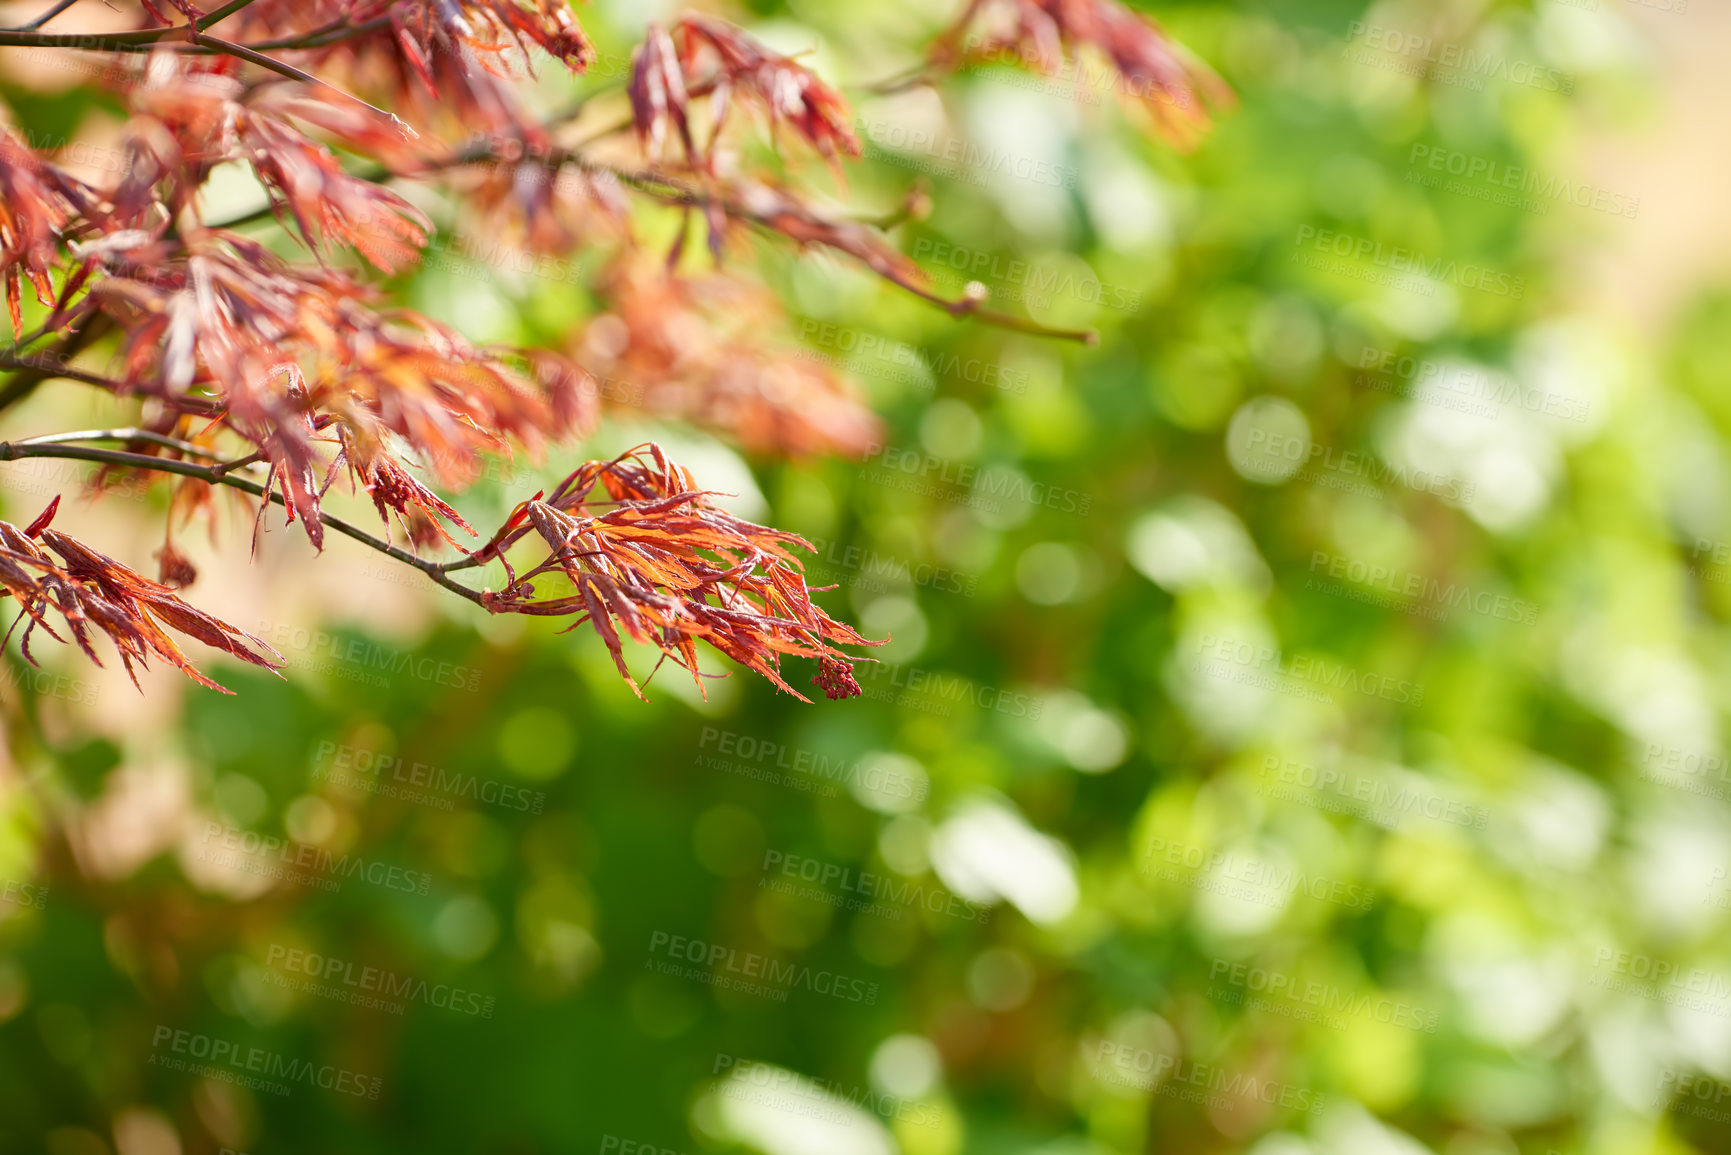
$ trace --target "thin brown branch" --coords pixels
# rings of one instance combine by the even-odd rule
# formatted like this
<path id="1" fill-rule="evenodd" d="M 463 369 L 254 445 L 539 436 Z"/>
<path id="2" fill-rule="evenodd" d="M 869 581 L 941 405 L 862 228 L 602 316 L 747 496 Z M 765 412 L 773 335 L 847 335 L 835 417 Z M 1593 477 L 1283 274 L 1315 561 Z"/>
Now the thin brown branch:
<path id="1" fill-rule="evenodd" d="M 12 30 L 27 31 L 39 28 L 78 2 L 78 0 L 59 0 L 52 7 L 33 20 Z"/>
<path id="2" fill-rule="evenodd" d="M 112 388 L 113 382 L 72 368 L 68 363 L 74 356 L 113 326 L 107 314 L 95 313 L 66 335 L 52 348 L 42 353 L 23 356 L 0 354 L 0 366 L 8 366 L 18 369 L 0 392 L 0 412 L 28 397 L 43 380 L 61 377 Z"/>
<path id="3" fill-rule="evenodd" d="M 229 3 L 199 18 L 196 23 L 199 31 L 212 26 L 248 6 L 254 0 L 231 0 Z"/>
<path id="4" fill-rule="evenodd" d="M 1046 338 L 1076 341 L 1092 347 L 1099 344 L 1099 333 L 1092 329 L 1060 329 L 1043 325 L 1030 319 L 986 308 L 983 304 L 987 298 L 985 288 L 980 282 L 974 281 L 960 297 L 953 300 L 913 285 L 902 285 L 905 290 L 943 309 L 953 317 L 971 317 L 991 325 Z"/>
<path id="5" fill-rule="evenodd" d="M 161 458 L 126 451 L 35 442 L 0 442 L 0 462 L 31 458 L 51 458 L 89 461 L 109 465 L 168 473 L 240 490 L 260 499 L 284 505 L 281 495 L 248 478 L 220 471 L 220 467 Z M 483 604 L 483 594 L 447 577 L 441 566 L 389 543 L 330 513 L 320 512 L 320 519 L 325 526 L 426 574 L 434 583 L 479 605 Z"/>
<path id="6" fill-rule="evenodd" d="M 52 445 L 83 441 L 116 441 L 149 443 L 190 455 L 217 460 L 217 454 L 188 442 L 144 429 L 128 427 L 108 429 L 75 431 L 27 438 L 15 443 L 21 445 Z M 238 463 L 229 463 L 225 468 L 232 469 Z"/>
<path id="7" fill-rule="evenodd" d="M 167 398 L 123 381 L 72 367 L 69 363 L 78 352 L 113 325 L 105 313 L 94 313 L 85 323 L 84 327 L 69 333 L 56 348 L 39 354 L 18 354 L 12 351 L 0 351 L 0 367 L 19 370 L 0 392 L 0 412 L 24 399 L 44 380 L 57 379 L 71 380 L 101 388 L 117 396 L 133 396 L 160 401 L 178 411 L 208 417 L 219 416 L 223 408 L 219 403 L 186 396 Z"/>
<path id="8" fill-rule="evenodd" d="M 26 395 L 22 390 L 15 393 L 26 380 L 30 389 L 44 379 L 62 378 L 111 389 L 124 387 L 121 382 L 69 366 L 49 358 L 0 356 L 0 366 L 31 371 L 27 379 L 14 380 L 0 396 L 0 410 Z"/>
<path id="9" fill-rule="evenodd" d="M 246 47 L 256 50 L 290 50 L 320 47 L 365 35 L 389 27 L 391 23 L 390 16 L 381 16 L 355 25 L 343 19 L 330 22 L 320 28 L 271 41 L 249 43 Z"/>
<path id="10" fill-rule="evenodd" d="M 598 163 L 583 157 L 571 156 L 572 161 L 590 169 L 611 173 L 624 184 L 668 204 L 689 208 L 717 207 L 734 219 L 748 222 L 779 235 L 773 216 L 761 214 L 734 200 L 695 190 L 670 177 L 652 172 L 626 170 Z M 1098 344 L 1098 333 L 1091 329 L 1062 329 L 1050 327 L 1029 319 L 985 308 L 985 287 L 974 281 L 960 298 L 950 299 L 907 281 L 880 273 L 880 277 L 943 309 L 953 317 L 971 317 L 984 323 L 1047 338 L 1081 342 L 1090 346 Z"/>
<path id="11" fill-rule="evenodd" d="M 366 108 L 393 123 L 402 134 L 411 138 L 417 135 L 411 127 L 394 114 L 380 108 L 358 96 L 302 70 L 243 45 L 201 34 L 196 43 L 212 46 L 215 50 L 257 65 L 288 78 L 331 91 Z"/>
<path id="12" fill-rule="evenodd" d="M 858 86 L 858 91 L 879 96 L 897 94 L 919 86 L 935 84 L 939 74 L 928 64 L 922 64 L 901 73 L 891 76 L 879 81 Z"/>
<path id="13" fill-rule="evenodd" d="M 55 47 L 94 51 L 149 52 L 159 44 L 185 40 L 193 51 L 230 55 L 294 80 L 331 91 L 359 104 L 396 125 L 405 136 L 414 137 L 414 131 L 398 117 L 351 93 L 298 68 L 264 54 L 256 48 L 208 35 L 203 30 L 250 4 L 254 0 L 233 0 L 228 4 L 193 23 L 129 32 L 103 33 L 47 33 L 26 29 L 0 29 L 0 46 Z"/>
<path id="14" fill-rule="evenodd" d="M 26 346 L 33 344 L 51 331 L 50 321 L 44 321 L 41 325 L 17 338 L 10 348 L 0 353 L 15 355 Z"/>
<path id="15" fill-rule="evenodd" d="M 32 23 L 18 28 L 0 29 L 0 46 L 45 47 L 73 48 L 94 51 L 147 51 L 158 42 L 182 39 L 214 25 L 251 4 L 255 0 L 232 0 L 227 4 L 205 15 L 197 23 L 121 32 L 95 33 L 45 33 L 35 30 L 66 6 L 58 7 Z"/>
<path id="16" fill-rule="evenodd" d="M 263 460 L 266 456 L 265 451 L 259 450 L 240 458 L 228 461 L 220 461 L 211 468 L 215 475 L 220 476 Z"/>

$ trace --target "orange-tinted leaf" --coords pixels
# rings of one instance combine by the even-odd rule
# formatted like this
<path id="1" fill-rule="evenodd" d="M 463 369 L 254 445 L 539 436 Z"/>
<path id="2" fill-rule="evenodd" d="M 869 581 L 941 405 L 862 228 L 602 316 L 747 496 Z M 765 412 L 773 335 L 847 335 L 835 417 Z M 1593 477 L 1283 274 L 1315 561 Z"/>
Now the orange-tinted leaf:
<path id="1" fill-rule="evenodd" d="M 1118 90 L 1148 112 L 1158 133 L 1181 148 L 1193 145 L 1210 121 L 1204 102 L 1231 104 L 1234 94 L 1217 75 L 1169 37 L 1155 21 L 1115 0 L 973 0 L 961 19 L 935 46 L 936 63 L 952 67 L 978 58 L 999 59 L 1008 53 L 1041 73 L 1053 73 L 1063 66 L 1063 52 L 1096 51 L 1111 62 L 1119 78 Z"/>
<path id="2" fill-rule="evenodd" d="M 163 659 L 203 685 L 225 693 L 229 692 L 199 672 L 163 627 L 169 628 L 246 662 L 275 670 L 283 664 L 281 655 L 260 640 L 189 605 L 170 589 L 46 526 L 52 507 L 31 526 L 41 536 L 41 545 L 8 522 L 0 522 L 0 588 L 20 602 L 23 616 L 31 618 L 20 645 L 31 662 L 29 635 L 38 625 L 58 640 L 49 618 L 50 611 L 60 616 L 76 642 L 93 661 L 102 664 L 90 641 L 96 632 L 106 636 L 119 653 L 124 666 L 137 684 L 134 663 L 147 667 L 151 656 Z"/>
<path id="3" fill-rule="evenodd" d="M 820 659 L 820 683 L 832 697 L 851 684 L 851 659 L 837 645 L 874 645 L 812 603 L 792 547 L 811 548 L 795 535 L 745 522 L 711 504 L 687 471 L 672 462 L 658 446 L 649 443 L 611 461 L 591 461 L 570 475 L 546 501 L 531 500 L 512 516 L 529 524 L 496 534 L 488 551 L 503 553 L 532 529 L 548 549 L 544 560 L 486 599 L 490 610 L 540 616 L 568 616 L 593 625 L 627 682 L 638 688 L 624 661 L 622 637 L 653 645 L 703 686 L 693 642 L 701 640 L 790 693 L 805 700 L 780 674 L 780 660 L 787 655 Z M 575 593 L 545 597 L 535 585 L 562 576 Z"/>

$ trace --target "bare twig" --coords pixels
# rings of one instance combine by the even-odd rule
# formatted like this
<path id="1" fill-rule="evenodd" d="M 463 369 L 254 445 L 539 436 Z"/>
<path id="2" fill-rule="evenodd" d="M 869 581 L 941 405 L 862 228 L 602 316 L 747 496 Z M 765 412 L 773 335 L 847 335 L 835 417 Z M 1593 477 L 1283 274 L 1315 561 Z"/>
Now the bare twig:
<path id="1" fill-rule="evenodd" d="M 255 0 L 231 0 L 227 4 L 205 15 L 196 23 L 130 31 L 99 33 L 45 33 L 36 30 L 44 23 L 71 5 L 61 4 L 32 23 L 16 28 L 0 29 L 0 45 L 30 47 L 57 47 L 99 51 L 147 51 L 159 41 L 182 39 L 211 26 L 251 4 Z"/>
<path id="2" fill-rule="evenodd" d="M 198 43 L 212 46 L 219 52 L 228 54 L 270 70 L 288 78 L 336 93 L 366 108 L 393 123 L 402 134 L 411 138 L 417 135 L 411 127 L 394 114 L 380 108 L 349 92 L 300 69 L 268 56 L 249 47 L 206 35 L 199 35 Z"/>
<path id="3" fill-rule="evenodd" d="M 624 184 L 668 204 L 691 208 L 719 208 L 729 217 L 754 224 L 778 235 L 773 214 L 763 214 L 733 199 L 693 189 L 674 179 L 658 173 L 626 170 L 574 156 L 569 159 L 588 168 L 611 173 Z M 985 323 L 1033 335 L 1094 345 L 1098 343 L 1098 333 L 1091 329 L 1062 329 L 1050 327 L 1029 319 L 985 308 L 985 287 L 974 281 L 959 299 L 950 299 L 902 279 L 874 269 L 882 278 L 943 309 L 954 317 L 970 317 Z M 818 238 L 816 242 L 858 259 L 856 254 Z"/>
<path id="4" fill-rule="evenodd" d="M 63 378 L 110 389 L 124 388 L 123 383 L 69 366 L 55 359 L 44 357 L 18 357 L 0 356 L 0 366 L 15 368 L 28 371 L 28 375 L 15 380 L 0 395 L 0 410 L 27 394 L 21 386 L 28 384 L 30 390 L 43 379 Z"/>
<path id="5" fill-rule="evenodd" d="M 938 73 L 928 64 L 923 64 L 876 82 L 859 86 L 859 91 L 874 95 L 894 95 L 921 86 L 935 83 Z"/>
<path id="6" fill-rule="evenodd" d="M 351 24 L 341 20 L 332 22 L 318 29 L 273 41 L 251 43 L 245 46 L 255 50 L 290 50 L 320 47 L 365 35 L 389 27 L 391 23 L 390 16 L 382 16 L 357 24 Z"/>
<path id="7" fill-rule="evenodd" d="M 198 52 L 227 54 L 295 80 L 334 92 L 391 121 L 406 136 L 415 136 L 413 130 L 398 117 L 349 92 L 300 69 L 262 53 L 255 47 L 236 43 L 206 34 L 203 30 L 250 4 L 254 0 L 233 0 L 194 23 L 136 31 L 105 33 L 46 33 L 27 28 L 0 30 L 0 46 L 67 48 L 91 51 L 151 52 L 158 44 L 184 40 Z"/>
<path id="8" fill-rule="evenodd" d="M 265 451 L 260 450 L 237 459 L 226 461 L 220 461 L 212 467 L 213 474 L 219 476 L 266 459 Z"/>
<path id="9" fill-rule="evenodd" d="M 43 380 L 60 377 L 108 387 L 115 384 L 106 379 L 71 368 L 68 362 L 92 341 L 103 335 L 113 324 L 105 313 L 97 313 L 86 318 L 84 322 L 65 336 L 54 346 L 41 354 L 22 356 L 0 353 L 0 366 L 12 366 L 18 370 L 0 391 L 0 412 L 28 397 Z"/>
<path id="10" fill-rule="evenodd" d="M 104 313 L 93 313 L 83 327 L 70 333 L 53 349 L 37 354 L 20 355 L 10 350 L 0 352 L 0 368 L 14 368 L 18 371 L 0 392 L 0 412 L 29 396 L 44 379 L 67 379 L 101 388 L 117 396 L 136 396 L 161 402 L 177 411 L 211 417 L 220 415 L 222 408 L 219 403 L 186 396 L 165 397 L 123 381 L 72 367 L 70 363 L 74 355 L 112 326 L 111 320 Z"/>
<path id="11" fill-rule="evenodd" d="M 218 460 L 217 454 L 188 442 L 144 429 L 127 427 L 110 429 L 74 431 L 27 438 L 15 443 L 19 445 L 52 445 L 83 441 L 114 441 L 150 443 L 189 455 Z M 226 468 L 233 469 L 236 463 L 230 463 Z"/>
<path id="12" fill-rule="evenodd" d="M 59 0 L 55 5 L 33 20 L 12 30 L 27 31 L 39 28 L 55 17 L 73 6 L 79 0 Z"/>
<path id="13" fill-rule="evenodd" d="M 240 490 L 261 499 L 283 505 L 283 496 L 251 479 L 220 471 L 219 467 L 155 457 L 126 451 L 25 441 L 21 442 L 0 442 L 0 462 L 31 458 L 48 458 L 80 460 L 173 474 Z M 483 594 L 448 578 L 440 564 L 419 557 L 371 534 L 335 515 L 321 511 L 319 518 L 325 526 L 424 573 L 435 583 L 479 605 L 484 605 Z"/>

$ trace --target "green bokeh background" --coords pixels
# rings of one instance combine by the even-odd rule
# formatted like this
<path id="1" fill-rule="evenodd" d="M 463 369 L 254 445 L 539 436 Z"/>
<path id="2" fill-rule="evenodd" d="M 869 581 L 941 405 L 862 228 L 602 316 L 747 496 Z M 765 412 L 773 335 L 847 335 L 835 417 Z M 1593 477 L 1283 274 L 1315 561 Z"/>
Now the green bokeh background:
<path id="1" fill-rule="evenodd" d="M 1666 1152 L 1731 1150 L 1731 955 L 1718 896 L 1731 853 L 1717 727 L 1727 696 L 1727 503 L 1726 302 L 1701 300 L 1656 348 L 1574 305 L 1567 262 L 1629 221 L 1552 199 L 1540 213 L 1410 181 L 1434 148 L 1580 181 L 1565 159 L 1588 122 L 1641 118 L 1651 81 L 1634 57 L 1574 49 L 1622 7 L 1459 3 L 1401 9 L 1296 1 L 1170 5 L 1158 13 L 1240 96 L 1193 155 L 1150 140 L 1115 106 L 983 68 L 944 88 L 948 110 L 993 156 L 1046 161 L 1057 181 L 976 174 L 888 134 L 848 173 L 853 203 L 884 213 L 923 175 L 934 207 L 893 237 L 940 268 L 957 247 L 1009 311 L 1100 331 L 1091 349 L 955 320 L 840 263 L 761 244 L 756 269 L 790 304 L 781 339 L 851 368 L 888 424 L 888 449 L 871 462 L 747 460 L 767 521 L 811 536 L 831 612 L 892 638 L 861 700 L 803 705 L 737 672 L 700 704 L 664 670 L 636 702 L 589 631 L 483 629 L 456 603 L 412 653 L 350 621 L 303 622 L 286 681 L 223 667 L 233 698 L 193 693 L 175 727 L 197 814 L 186 840 L 117 878 L 88 873 L 67 835 L 136 754 L 45 719 L 53 694 L 10 693 L 11 776 L 0 789 L 0 876 L 49 889 L 41 907 L 0 903 L 0 1150 L 65 1153 L 187 1151 L 552 1153 L 647 1149 L 996 1155 Z M 909 123 L 909 107 L 864 97 L 857 86 L 902 69 L 946 14 L 911 4 L 806 3 L 732 13 L 848 85 L 864 124 Z M 336 892 L 283 884 L 242 902 L 191 869 L 205 822 L 333 846 L 428 878 L 425 894 L 350 879 Z M 592 307 L 582 289 L 441 264 L 397 285 L 403 300 L 489 340 L 556 341 Z M 162 1068 L 164 1026 L 378 1077 L 376 1100 L 303 1085 L 280 1097 Z M 278 949 L 300 949 L 490 999 L 485 1017 L 410 999 L 401 1015 L 284 989 Z M 443 792 L 453 806 L 369 795 L 320 780 L 335 747 L 515 788 L 529 811 Z M 710 977 L 758 955 L 869 983 L 870 1003 L 794 985 L 782 1000 L 659 971 L 671 935 L 723 947 Z M 1373 45 L 1354 23 L 1417 28 L 1542 78 L 1402 72 L 1424 57 Z M 941 896 L 850 909 L 835 877 L 791 894 L 766 886 L 773 854 L 810 858 Z M 16 120 L 49 135 L 76 132 L 92 95 L 45 97 L 0 81 Z M 696 430 L 608 424 L 584 457 L 656 436 L 728 460 Z M 495 520 L 557 464 L 465 494 L 464 512 Z M 627 53 L 637 20 L 617 5 L 580 14 L 605 51 Z M 1451 391 L 1364 369 L 1367 349 L 1432 365 Z M 815 1123 L 834 1103 L 753 1063 L 793 1072 L 864 1108 Z M 605 83 L 547 76 L 538 94 L 549 108 Z M 822 758 L 892 788 L 875 791 L 806 772 Z M 1637 176 L 1610 191 L 1664 208 Z M 5 517 L 29 517 L 41 502 L 6 493 Z M 645 235 L 671 236 L 672 218 L 645 208 Z M 1254 990 L 1272 974 L 1317 999 Z M 1469 397 L 1482 373 L 1518 392 Z"/>

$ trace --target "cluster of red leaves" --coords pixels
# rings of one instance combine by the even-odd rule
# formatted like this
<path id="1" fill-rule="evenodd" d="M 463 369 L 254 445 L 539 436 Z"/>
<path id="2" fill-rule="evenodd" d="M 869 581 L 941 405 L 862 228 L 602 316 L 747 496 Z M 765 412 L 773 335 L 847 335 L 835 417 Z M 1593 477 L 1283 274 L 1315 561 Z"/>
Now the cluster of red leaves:
<path id="1" fill-rule="evenodd" d="M 462 528 L 472 537 L 477 535 L 457 511 L 416 478 L 392 455 L 376 450 L 367 456 L 345 445 L 342 458 L 349 466 L 358 488 L 369 494 L 382 520 L 389 521 L 387 510 L 394 511 L 411 541 L 418 545 L 431 545 L 436 538 L 453 545 L 457 544 L 440 522 L 448 522 Z"/>
<path id="2" fill-rule="evenodd" d="M 377 184 L 348 175 L 328 149 L 315 144 L 279 120 L 254 114 L 241 117 L 238 135 L 241 148 L 252 157 L 254 170 L 272 198 L 272 207 L 279 217 L 290 214 L 307 244 L 315 248 L 333 241 L 349 245 L 385 273 L 394 273 L 416 261 L 431 232 L 432 222 L 403 198 Z"/>
<path id="3" fill-rule="evenodd" d="M 575 73 L 585 72 L 595 54 L 566 0 L 256 0 L 221 26 L 252 42 L 292 44 L 295 63 L 348 90 L 368 94 L 423 134 L 407 141 L 394 125 L 333 103 L 320 123 L 359 150 L 386 160 L 396 171 L 408 171 L 446 151 L 438 138 L 476 133 L 544 146 L 547 134 L 517 97 L 509 80 L 516 64 L 532 67 L 532 49 L 544 51 Z"/>
<path id="4" fill-rule="evenodd" d="M 594 58 L 594 51 L 565 0 L 410 0 L 373 0 L 355 5 L 351 19 L 367 20 L 375 10 L 388 15 L 394 37 L 431 93 L 438 94 L 426 62 L 438 54 L 459 55 L 464 47 L 495 67 L 502 54 L 514 49 L 526 60 L 530 45 L 538 47 L 574 71 L 583 72 Z"/>
<path id="5" fill-rule="evenodd" d="M 89 188 L 0 134 L 0 267 L 17 336 L 25 280 L 53 311 L 43 332 L 82 326 L 69 348 L 119 329 L 117 390 L 162 403 L 134 454 L 208 454 L 237 437 L 269 471 L 263 484 L 322 546 L 324 495 L 343 476 L 417 546 L 456 545 L 449 527 L 476 534 L 431 486 L 462 487 L 485 455 L 587 434 L 606 402 L 729 432 L 753 452 L 862 454 L 880 439 L 879 426 L 839 374 L 819 360 L 776 350 L 764 322 L 783 318 L 777 298 L 735 275 L 678 275 L 686 228 L 665 263 L 648 258 L 630 235 L 627 186 L 704 217 L 715 259 L 750 228 L 841 254 L 957 313 L 970 303 L 937 299 L 923 271 L 874 228 L 821 214 L 795 191 L 718 170 L 718 144 L 737 102 L 763 111 L 773 144 L 790 131 L 832 166 L 861 151 L 845 100 L 808 68 L 719 19 L 694 13 L 653 25 L 633 58 L 627 91 L 637 142 L 658 162 L 676 134 L 682 155 L 670 165 L 610 174 L 525 110 L 510 82 L 538 51 L 581 73 L 595 55 L 566 0 L 252 0 L 217 24 L 166 41 L 117 82 L 132 109 L 123 170 L 113 188 Z M 575 471 L 548 499 L 527 501 L 475 557 L 485 562 L 535 533 L 551 553 L 497 594 L 465 590 L 495 610 L 592 621 L 625 675 L 622 636 L 652 644 L 698 677 L 694 643 L 702 639 L 791 692 L 777 666 L 783 654 L 818 658 L 818 684 L 831 698 L 859 693 L 849 661 L 835 646 L 864 640 L 814 606 L 790 548 L 800 539 L 728 516 L 652 445 Z M 482 349 L 426 316 L 381 308 L 379 294 L 326 259 L 345 247 L 388 274 L 413 264 L 432 235 L 432 221 L 382 182 L 349 173 L 323 139 L 375 158 L 399 179 L 448 174 L 488 238 L 514 229 L 537 254 L 562 255 L 604 236 L 617 248 L 595 287 L 605 306 L 578 334 L 572 355 Z M 1100 51 L 1172 135 L 1206 122 L 1197 94 L 1224 90 L 1151 22 L 1113 0 L 975 0 L 933 53 L 936 65 L 964 62 L 963 41 L 1053 70 L 1067 53 Z M 91 623 L 114 639 L 127 663 L 154 653 L 195 675 L 161 624 L 263 665 L 245 636 L 185 606 L 168 590 L 46 528 L 46 518 L 25 532 L 0 524 L 1 583 L 45 629 L 44 609 L 58 609 L 85 651 Z M 278 220 L 320 258 L 293 266 L 259 242 L 203 223 L 199 194 L 219 164 L 250 164 Z M 147 25 L 200 20 L 194 0 L 143 0 Z M 170 517 L 210 508 L 208 479 L 182 482 Z M 196 574 L 170 541 L 159 554 L 165 583 L 187 584 Z M 262 81 L 247 70 L 263 63 L 302 82 Z"/>
<path id="6" fill-rule="evenodd" d="M 617 177 L 610 173 L 586 171 L 571 165 L 558 169 L 542 159 L 490 160 L 456 172 L 453 182 L 471 211 L 475 226 L 520 235 L 530 251 L 546 254 L 567 254 L 586 242 L 604 240 L 627 240 L 629 208 Z"/>
<path id="7" fill-rule="evenodd" d="M 639 138 L 652 155 L 660 156 L 669 123 L 677 130 L 689 164 L 711 169 L 715 146 L 728 116 L 735 90 L 764 107 L 769 117 L 772 135 L 784 121 L 834 167 L 840 155 L 859 156 L 862 146 L 850 126 L 851 113 L 843 97 L 809 69 L 790 58 L 774 52 L 729 23 L 691 12 L 680 17 L 670 31 L 652 23 L 643 44 L 634 54 L 629 91 Z M 689 105 L 698 92 L 708 92 L 710 119 L 707 145 L 700 153 L 694 142 Z"/>
<path id="8" fill-rule="evenodd" d="M 157 55 L 147 70 L 145 82 L 132 89 L 131 102 L 139 118 L 129 140 L 130 180 L 116 199 L 123 223 L 146 225 L 163 177 L 170 177 L 169 212 L 181 211 L 216 164 L 234 159 L 248 162 L 267 191 L 278 219 L 292 219 L 303 240 L 314 249 L 336 242 L 352 247 L 385 273 L 395 272 L 413 262 L 427 240 L 432 223 L 417 209 L 386 187 L 347 173 L 330 150 L 291 125 L 284 114 L 308 110 L 308 101 L 286 100 L 273 105 L 271 95 L 243 103 L 244 85 L 220 69 L 232 63 L 190 70 L 166 55 Z"/>
<path id="9" fill-rule="evenodd" d="M 555 427 L 570 431 L 573 437 L 584 437 L 597 426 L 600 420 L 602 400 L 600 385 L 587 370 L 568 357 L 546 349 L 523 350 L 521 356 L 526 364 L 525 374 L 539 383 L 553 408 Z"/>
<path id="10" fill-rule="evenodd" d="M 229 427 L 261 448 L 274 469 L 292 520 L 298 515 L 315 544 L 322 542 L 316 448 L 326 425 L 351 448 L 351 460 L 372 468 L 393 434 L 406 442 L 440 479 L 458 485 L 474 475 L 483 452 L 504 450 L 507 436 L 534 452 L 546 441 L 588 431 L 569 424 L 587 417 L 583 407 L 561 394 L 561 380 L 542 387 L 520 375 L 495 354 L 472 346 L 456 331 L 415 313 L 374 311 L 371 291 L 337 269 L 289 266 L 254 240 L 212 230 L 179 242 L 120 233 L 82 248 L 85 272 L 101 267 L 89 298 L 121 323 L 124 382 L 131 390 L 175 403 L 191 394 L 212 399 Z"/>
<path id="11" fill-rule="evenodd" d="M 675 277 L 650 258 L 617 261 L 599 287 L 608 309 L 588 322 L 577 355 L 592 373 L 618 386 L 607 391 L 611 400 L 661 418 L 681 419 L 731 434 L 749 451 L 804 455 L 827 453 L 862 456 L 881 440 L 881 425 L 842 376 L 819 360 L 776 351 L 765 340 L 768 323 L 783 316 L 774 294 L 736 278 L 713 276 Z"/>
<path id="12" fill-rule="evenodd" d="M 1175 144 L 1188 147 L 1210 123 L 1203 99 L 1224 105 L 1233 99 L 1230 89 L 1213 72 L 1169 37 L 1155 21 L 1115 0 L 972 0 L 951 31 L 934 45 L 934 59 L 939 64 L 952 67 L 972 59 L 995 59 L 1008 53 L 1040 72 L 1052 74 L 1062 67 L 1065 51 L 1095 50 L 1111 62 L 1121 80 L 1121 91 L 1148 110 L 1158 131 Z"/>
<path id="13" fill-rule="evenodd" d="M 914 292 L 924 294 L 931 279 L 924 269 L 894 246 L 876 229 L 851 221 L 838 221 L 818 212 L 786 191 L 766 185 L 753 183 L 738 186 L 730 213 L 772 230 L 802 247 L 816 245 L 842 253 L 859 261 L 877 275 Z"/>
<path id="14" fill-rule="evenodd" d="M 28 278 L 41 304 L 52 305 L 55 300 L 49 270 L 60 261 L 59 238 L 86 200 L 76 183 L 18 140 L 10 131 L 0 128 L 0 277 L 5 279 L 8 310 L 15 338 L 22 333 L 21 302 L 23 280 Z"/>
<path id="15" fill-rule="evenodd" d="M 146 668 L 154 654 L 208 688 L 230 692 L 198 671 L 166 630 L 173 630 L 251 664 L 275 670 L 283 664 L 282 657 L 266 643 L 187 604 L 168 586 L 149 579 L 48 526 L 58 506 L 58 498 L 25 530 L 0 520 L 0 596 L 17 597 L 21 610 L 18 621 L 29 618 L 20 646 L 26 658 L 35 662 L 28 646 L 31 634 L 38 626 L 57 640 L 65 641 L 49 621 L 49 610 L 59 616 L 79 647 L 100 667 L 101 659 L 91 644 L 96 633 L 109 637 L 129 674 L 137 685 L 134 663 Z"/>
<path id="16" fill-rule="evenodd" d="M 695 643 L 701 640 L 800 699 L 807 700 L 780 676 L 780 659 L 787 655 L 819 658 L 818 685 L 835 698 L 852 683 L 852 660 L 835 645 L 875 645 L 812 603 L 794 547 L 812 549 L 799 536 L 746 522 L 716 507 L 687 471 L 668 459 L 659 446 L 647 443 L 611 461 L 590 461 L 567 477 L 544 501 L 538 496 L 520 505 L 501 531 L 476 557 L 503 557 L 512 544 L 533 532 L 549 547 L 545 560 L 520 574 L 510 570 L 507 588 L 485 597 L 491 611 L 558 617 L 576 615 L 570 629 L 591 622 L 611 654 L 622 677 L 642 696 L 623 654 L 622 636 L 654 646 L 703 685 Z M 546 595 L 534 587 L 562 580 L 570 588 Z"/>

